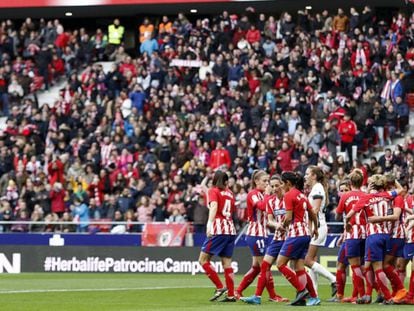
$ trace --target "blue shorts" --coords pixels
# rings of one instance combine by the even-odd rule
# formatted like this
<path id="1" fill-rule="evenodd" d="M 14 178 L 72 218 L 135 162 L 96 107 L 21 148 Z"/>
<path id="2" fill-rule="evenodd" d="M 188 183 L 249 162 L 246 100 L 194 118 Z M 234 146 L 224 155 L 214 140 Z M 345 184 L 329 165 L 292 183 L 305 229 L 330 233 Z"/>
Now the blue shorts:
<path id="1" fill-rule="evenodd" d="M 363 239 L 347 239 L 344 244 L 345 244 L 346 253 L 346 257 L 349 258 L 359 257 L 363 256 L 365 249 L 365 240 Z"/>
<path id="2" fill-rule="evenodd" d="M 211 255 L 215 255 L 221 257 L 227 257 L 231 258 L 233 254 L 234 246 L 234 244 L 236 236 L 232 235 L 216 235 L 206 239 L 203 244 L 201 249 L 202 251 Z"/>
<path id="3" fill-rule="evenodd" d="M 404 259 L 409 260 L 414 260 L 414 243 L 408 243 L 404 245 Z"/>
<path id="4" fill-rule="evenodd" d="M 295 237 L 287 238 L 284 243 L 280 252 L 280 255 L 282 255 L 291 259 L 304 259 L 307 253 L 310 242 L 310 236 L 304 236 L 300 237 Z"/>
<path id="5" fill-rule="evenodd" d="M 266 255 L 276 258 L 277 258 L 284 243 L 284 241 L 280 241 L 272 240 L 266 250 Z"/>
<path id="6" fill-rule="evenodd" d="M 397 238 L 391 238 L 390 241 L 390 249 L 387 250 L 387 255 L 390 255 L 397 258 L 399 257 L 403 257 L 404 251 L 405 239 Z"/>
<path id="7" fill-rule="evenodd" d="M 338 262 L 344 264 L 346 266 L 350 265 L 349 264 L 348 259 L 346 255 L 346 249 L 345 242 L 340 245 L 340 246 L 337 259 Z"/>
<path id="8" fill-rule="evenodd" d="M 375 234 L 367 237 L 366 241 L 365 252 L 365 261 L 372 262 L 378 262 L 383 261 L 387 250 L 390 248 L 390 236 L 387 234 Z"/>
<path id="9" fill-rule="evenodd" d="M 267 238 L 265 237 L 251 236 L 246 236 L 245 239 L 247 245 L 249 246 L 252 256 L 261 257 L 263 257 L 265 254 L 267 246 Z"/>

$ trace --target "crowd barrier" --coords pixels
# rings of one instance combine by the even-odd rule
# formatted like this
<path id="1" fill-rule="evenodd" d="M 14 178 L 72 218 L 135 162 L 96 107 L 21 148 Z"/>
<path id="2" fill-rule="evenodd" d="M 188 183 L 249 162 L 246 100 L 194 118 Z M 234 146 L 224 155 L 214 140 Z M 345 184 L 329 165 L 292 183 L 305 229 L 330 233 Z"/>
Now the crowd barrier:
<path id="1" fill-rule="evenodd" d="M 49 272 L 79 272 L 114 273 L 184 273 L 195 275 L 203 271 L 197 260 L 200 252 L 200 248 L 206 237 L 204 233 L 194 233 L 189 229 L 189 224 L 171 224 L 159 223 L 144 227 L 143 233 L 112 234 L 104 233 L 25 233 L 0 233 L 0 273 Z M 235 272 L 243 274 L 251 267 L 251 256 L 245 242 L 243 230 L 237 240 L 232 264 Z M 336 241 L 340 237 L 336 234 L 329 234 L 326 246 L 321 253 L 320 261 L 334 273 L 336 264 Z M 220 273 L 224 270 L 220 261 L 217 257 L 212 263 Z M 116 225 L 127 225 L 125 223 Z M 269 240 L 274 237 L 270 235 Z"/>
<path id="2" fill-rule="evenodd" d="M 204 272 L 198 261 L 200 247 L 192 247 L 169 248 L 161 247 L 115 247 L 83 246 L 66 246 L 62 247 L 50 246 L 10 246 L 1 246 L 0 257 L 0 273 L 10 273 L 57 272 L 98 273 L 182 273 L 194 275 Z M 236 274 L 243 274 L 251 268 L 251 256 L 247 247 L 237 247 L 234 252 L 232 266 Z M 336 254 L 337 250 L 325 248 L 321 250 L 320 262 L 334 273 L 336 264 Z M 223 273 L 223 268 L 219 258 L 214 258 L 212 264 L 219 273 Z"/>

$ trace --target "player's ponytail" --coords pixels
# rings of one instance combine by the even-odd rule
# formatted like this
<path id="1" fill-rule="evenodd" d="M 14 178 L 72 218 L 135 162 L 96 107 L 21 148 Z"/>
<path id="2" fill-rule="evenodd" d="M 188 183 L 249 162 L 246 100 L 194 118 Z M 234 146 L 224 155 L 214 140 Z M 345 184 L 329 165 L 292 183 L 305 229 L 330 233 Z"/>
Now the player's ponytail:
<path id="1" fill-rule="evenodd" d="M 304 178 L 299 172 L 295 172 L 296 176 L 296 180 L 295 187 L 302 192 L 304 191 L 304 187 L 305 181 L 304 183 Z"/>

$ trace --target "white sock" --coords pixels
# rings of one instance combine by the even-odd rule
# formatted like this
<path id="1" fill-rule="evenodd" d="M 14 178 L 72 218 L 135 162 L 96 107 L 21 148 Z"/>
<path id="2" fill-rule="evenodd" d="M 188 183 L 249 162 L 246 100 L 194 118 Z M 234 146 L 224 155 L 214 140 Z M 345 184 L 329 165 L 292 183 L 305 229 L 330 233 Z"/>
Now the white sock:
<path id="1" fill-rule="evenodd" d="M 308 272 L 313 282 L 314 287 L 317 293 L 318 291 L 318 274 L 312 269 L 314 268 L 310 269 L 309 270 Z"/>
<path id="2" fill-rule="evenodd" d="M 335 283 L 336 281 L 336 277 L 331 273 L 324 267 L 318 263 L 316 262 L 315 262 L 312 267 L 312 271 L 321 275 L 330 281 L 330 283 Z"/>

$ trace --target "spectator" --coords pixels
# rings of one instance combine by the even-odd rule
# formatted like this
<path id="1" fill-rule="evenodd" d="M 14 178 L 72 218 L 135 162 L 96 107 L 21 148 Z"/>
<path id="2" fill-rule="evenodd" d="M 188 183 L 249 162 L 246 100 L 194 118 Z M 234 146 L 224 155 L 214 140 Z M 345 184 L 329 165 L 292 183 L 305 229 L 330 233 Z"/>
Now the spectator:
<path id="1" fill-rule="evenodd" d="M 172 34 L 173 31 L 172 26 L 173 26 L 171 21 L 169 20 L 168 16 L 164 16 L 162 17 L 162 21 L 159 25 L 159 32 L 161 35 L 165 35 Z"/>
<path id="2" fill-rule="evenodd" d="M 163 198 L 158 197 L 156 200 L 155 208 L 153 209 L 152 214 L 152 221 L 157 222 L 164 222 L 166 219 L 168 215 L 168 214 L 166 211 L 166 207 L 162 199 Z"/>
<path id="3" fill-rule="evenodd" d="M 404 135 L 406 131 L 407 126 L 409 122 L 409 109 L 408 104 L 404 101 L 403 101 L 402 97 L 398 96 L 397 98 L 396 96 L 396 107 L 397 121 L 398 127 L 397 134 Z"/>
<path id="4" fill-rule="evenodd" d="M 250 45 L 252 45 L 257 42 L 260 42 L 261 38 L 260 30 L 255 28 L 257 27 L 253 24 L 252 24 L 246 34 L 246 39 Z"/>
<path id="5" fill-rule="evenodd" d="M 76 197 L 73 201 L 73 206 L 71 207 L 73 218 L 75 223 L 78 223 L 77 230 L 77 232 L 87 232 L 88 230 L 89 215 L 88 206 L 84 203 L 82 203 L 81 199 L 80 199 Z"/>
<path id="6" fill-rule="evenodd" d="M 142 24 L 139 28 L 139 40 L 141 44 L 141 45 L 146 41 L 151 39 L 154 31 L 154 25 L 150 23 L 150 21 L 147 17 L 145 18 L 144 19 Z"/>
<path id="7" fill-rule="evenodd" d="M 124 32 L 125 31 L 124 26 L 120 25 L 120 22 L 118 18 L 115 18 L 113 24 L 112 24 L 108 26 L 108 42 L 110 45 L 110 50 L 107 52 L 110 54 L 115 50 L 117 49 L 119 45 L 123 42 Z"/>
<path id="8" fill-rule="evenodd" d="M 152 219 L 152 214 L 155 207 L 151 204 L 150 205 L 150 200 L 148 197 L 144 196 L 143 196 L 137 209 L 137 218 L 138 222 L 145 223 L 150 222 Z"/>
<path id="9" fill-rule="evenodd" d="M 346 151 L 348 156 L 349 162 L 352 162 L 353 157 L 352 154 L 352 147 L 354 144 L 354 139 L 357 133 L 357 128 L 355 122 L 351 120 L 351 116 L 349 113 L 345 113 L 343 121 L 339 124 L 338 131 L 341 138 L 341 149 L 342 151 Z"/>
<path id="10" fill-rule="evenodd" d="M 72 216 L 69 212 L 65 212 L 62 217 L 62 222 L 67 222 L 64 224 L 60 225 L 60 232 L 65 233 L 76 232 L 76 225 L 73 224 L 73 220 L 74 221 Z"/>
<path id="11" fill-rule="evenodd" d="M 349 21 L 349 25 L 350 31 L 354 31 L 355 28 L 359 27 L 359 14 L 355 8 L 353 7 L 350 8 L 350 13 L 351 15 Z"/>
<path id="12" fill-rule="evenodd" d="M 185 223 L 185 218 L 180 213 L 180 212 L 178 208 L 174 208 L 172 211 L 172 213 L 169 218 L 168 221 L 171 223 Z"/>
<path id="13" fill-rule="evenodd" d="M 343 10 L 344 9 L 339 8 L 338 11 L 338 13 L 333 20 L 332 25 L 333 30 L 336 32 L 347 32 L 349 24 L 349 19 L 345 14 Z"/>
<path id="14" fill-rule="evenodd" d="M 292 166 L 292 156 L 295 149 L 294 145 L 290 147 L 288 143 L 285 140 L 282 144 L 282 149 L 278 152 L 277 157 L 280 167 L 282 171 L 292 171 L 293 167 Z"/>
<path id="15" fill-rule="evenodd" d="M 65 183 L 64 174 L 64 166 L 60 159 L 53 155 L 52 161 L 48 164 L 48 169 L 47 167 L 49 177 L 49 181 L 52 186 L 57 182 L 61 184 Z"/>
<path id="16" fill-rule="evenodd" d="M 61 183 L 57 182 L 53 184 L 52 188 L 50 191 L 51 209 L 52 213 L 56 213 L 59 217 L 64 213 L 65 209 L 65 205 L 64 200 L 66 193 Z"/>
<path id="17" fill-rule="evenodd" d="M 216 146 L 216 150 L 212 151 L 210 159 L 210 164 L 209 166 L 214 170 L 220 168 L 224 166 L 228 168 L 232 167 L 231 166 L 231 158 L 229 152 L 225 149 L 223 148 L 223 144 L 221 141 L 217 141 Z"/>
<path id="18" fill-rule="evenodd" d="M 28 232 L 29 230 L 29 225 L 27 224 L 22 224 L 16 223 L 11 226 L 11 231 L 14 232 Z M 15 220 L 16 221 L 21 221 L 25 222 L 30 220 L 30 219 L 26 210 L 25 209 L 22 209 L 18 210 Z"/>
<path id="19" fill-rule="evenodd" d="M 152 52 L 158 51 L 159 47 L 157 40 L 151 35 L 150 36 L 150 37 L 140 44 L 140 53 L 143 54 L 147 54 L 145 55 L 150 56 L 154 53 Z"/>
<path id="20" fill-rule="evenodd" d="M 36 222 L 44 221 L 42 208 L 38 205 L 36 205 L 31 215 L 31 219 L 30 220 L 35 223 L 32 223 L 29 227 L 29 231 L 32 232 L 44 232 L 45 230 L 45 225 L 43 224 L 36 224 Z"/>
<path id="21" fill-rule="evenodd" d="M 374 29 L 373 22 L 379 17 L 367 6 L 358 17 L 352 9 L 346 32 L 332 34 L 333 20 L 328 12 L 300 11 L 296 24 L 288 12 L 279 18 L 250 12 L 239 17 L 225 12 L 216 17 L 208 16 L 193 24 L 182 14 L 176 17 L 164 17 L 162 25 L 154 25 L 151 34 L 159 47 L 159 52 L 128 55 L 122 45 L 124 32 L 119 23 L 115 30 L 120 37 L 118 43 L 108 31 L 108 45 L 102 53 L 105 36 L 98 28 L 90 32 L 82 28 L 71 30 L 58 22 L 32 22 L 0 26 L 0 32 L 4 34 L 2 62 L 0 66 L 0 101 L 4 114 L 10 117 L 0 136 L 0 188 L 5 197 L 9 179 L 15 180 L 16 198 L 10 206 L 12 218 L 22 206 L 32 215 L 37 204 L 42 206 L 46 221 L 62 219 L 63 215 L 52 213 L 49 187 L 60 182 L 67 191 L 69 203 L 79 195 L 95 217 L 132 220 L 136 217 L 127 212 L 146 195 L 154 202 L 166 200 L 166 206 L 178 204 L 189 221 L 193 216 L 191 189 L 210 173 L 218 139 L 224 144 L 229 156 L 224 165 L 229 171 L 233 189 L 236 184 L 242 201 L 252 170 L 263 168 L 274 174 L 298 165 L 301 171 L 309 162 L 325 168 L 328 177 L 349 173 L 350 164 L 335 152 L 345 134 L 340 131 L 348 113 L 358 127 L 351 144 L 358 145 L 359 157 L 363 151 L 366 155 L 378 144 L 392 143 L 393 136 L 404 122 L 404 105 L 397 104 L 410 90 L 411 49 L 404 47 L 411 42 L 412 30 L 402 15 L 389 16 L 390 24 L 380 23 Z M 59 79 L 63 85 L 53 108 L 32 100 L 33 92 L 41 88 L 46 70 L 39 76 L 39 65 L 44 67 L 46 54 L 65 61 L 64 70 Z M 382 166 L 367 167 L 368 173 L 393 170 L 403 172 L 413 188 L 412 158 L 407 144 L 404 150 L 397 150 L 393 161 L 385 160 Z M 172 59 L 192 60 L 191 64 L 203 64 L 200 68 L 172 66 Z M 91 64 L 92 59 L 107 58 L 115 62 L 107 73 L 100 64 Z M 49 61 L 47 65 L 47 82 L 53 85 L 56 81 Z M 16 89 L 16 80 L 23 90 L 15 96 L 7 93 L 9 86 Z M 260 32 L 260 41 L 250 41 L 252 32 Z M 59 226 L 47 224 L 45 231 L 61 230 Z M 249 30 L 250 43 L 244 38 Z M 157 217 L 163 218 L 161 208 Z M 242 226 L 243 219 L 235 223 Z"/>

